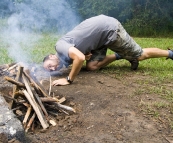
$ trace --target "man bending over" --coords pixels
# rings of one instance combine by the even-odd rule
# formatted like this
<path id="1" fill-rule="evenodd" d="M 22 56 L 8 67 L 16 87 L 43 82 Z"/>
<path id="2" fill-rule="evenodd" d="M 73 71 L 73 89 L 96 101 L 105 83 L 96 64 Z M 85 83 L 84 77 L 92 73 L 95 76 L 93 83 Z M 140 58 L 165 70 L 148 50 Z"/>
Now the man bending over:
<path id="1" fill-rule="evenodd" d="M 66 78 L 63 78 L 53 81 L 53 85 L 67 85 L 72 83 L 77 75 L 81 69 L 85 60 L 86 60 L 86 68 L 89 70 L 97 70 L 103 67 L 116 60 L 124 59 L 128 60 L 131 64 L 131 69 L 135 71 L 138 67 L 139 61 L 151 58 L 155 58 L 166 57 L 173 59 L 173 50 L 164 50 L 157 48 L 146 48 L 142 49 L 129 35 L 118 20 L 112 17 L 107 16 L 103 15 L 92 17 L 82 22 L 78 25 L 71 31 L 58 40 L 55 47 L 56 54 L 51 54 L 45 57 L 43 61 L 43 65 L 45 69 L 50 70 L 56 70 L 61 68 L 62 64 L 67 66 L 72 64 L 72 68 L 69 74 Z M 107 49 L 109 48 L 116 53 L 110 55 L 106 55 Z"/>

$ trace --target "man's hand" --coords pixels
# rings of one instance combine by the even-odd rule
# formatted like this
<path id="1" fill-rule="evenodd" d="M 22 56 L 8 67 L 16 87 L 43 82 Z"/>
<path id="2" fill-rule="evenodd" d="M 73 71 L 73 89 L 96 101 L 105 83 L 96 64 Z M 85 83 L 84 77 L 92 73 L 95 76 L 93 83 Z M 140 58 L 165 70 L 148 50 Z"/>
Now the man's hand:
<path id="1" fill-rule="evenodd" d="M 67 85 L 70 84 L 67 80 L 66 78 L 61 78 L 63 79 L 54 80 L 52 83 L 53 86 L 63 85 Z"/>
<path id="2" fill-rule="evenodd" d="M 89 53 L 85 55 L 85 60 L 90 60 L 90 59 L 92 55 L 93 54 Z"/>

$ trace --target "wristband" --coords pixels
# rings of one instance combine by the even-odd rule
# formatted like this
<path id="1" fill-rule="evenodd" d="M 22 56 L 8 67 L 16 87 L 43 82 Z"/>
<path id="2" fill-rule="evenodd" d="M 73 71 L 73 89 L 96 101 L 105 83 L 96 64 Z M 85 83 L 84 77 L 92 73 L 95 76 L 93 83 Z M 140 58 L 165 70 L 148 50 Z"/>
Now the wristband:
<path id="1" fill-rule="evenodd" d="M 73 81 L 69 79 L 71 78 L 68 76 L 66 78 L 69 83 L 71 84 Z"/>

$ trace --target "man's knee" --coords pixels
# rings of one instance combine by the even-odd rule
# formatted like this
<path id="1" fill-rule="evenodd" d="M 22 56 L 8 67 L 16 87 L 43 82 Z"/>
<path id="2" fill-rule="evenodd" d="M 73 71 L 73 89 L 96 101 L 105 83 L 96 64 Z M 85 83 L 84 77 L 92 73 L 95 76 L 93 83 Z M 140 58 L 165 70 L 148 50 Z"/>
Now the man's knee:
<path id="1" fill-rule="evenodd" d="M 94 71 L 94 70 L 98 70 L 99 69 L 98 65 L 97 67 L 98 61 L 93 61 L 91 62 L 87 62 L 86 66 L 87 70 Z"/>
<path id="2" fill-rule="evenodd" d="M 139 61 L 144 60 L 150 58 L 150 56 L 147 50 L 143 49 L 143 51 L 141 55 L 141 56 L 138 57 L 138 59 Z"/>
<path id="3" fill-rule="evenodd" d="M 86 68 L 87 70 L 92 71 L 100 69 L 99 68 L 95 66 L 91 65 L 87 65 Z"/>

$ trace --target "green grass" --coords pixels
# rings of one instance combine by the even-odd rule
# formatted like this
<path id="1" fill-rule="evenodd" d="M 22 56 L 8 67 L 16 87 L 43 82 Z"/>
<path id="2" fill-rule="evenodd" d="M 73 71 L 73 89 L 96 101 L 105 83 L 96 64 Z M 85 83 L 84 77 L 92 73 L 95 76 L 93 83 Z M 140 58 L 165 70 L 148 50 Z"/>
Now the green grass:
<path id="1" fill-rule="evenodd" d="M 28 45 L 25 43 L 21 43 L 20 46 L 20 50 L 21 50 L 28 55 L 30 59 L 29 60 L 28 62 L 41 63 L 44 57 L 50 53 L 55 53 L 55 48 L 54 50 L 55 44 L 59 36 L 58 35 L 50 34 L 51 35 L 47 34 L 41 35 L 42 36 L 35 34 L 31 35 L 31 39 L 34 38 L 32 37 L 38 38 L 38 42 L 37 40 L 36 42 L 32 40 L 28 39 L 27 43 L 29 43 Z M 9 53 L 10 47 L 9 49 L 11 43 L 6 43 L 3 41 L 3 37 L 0 37 L 1 38 L 0 43 L 1 43 L 0 48 L 0 64 L 8 63 L 12 62 L 16 62 L 14 58 L 13 60 L 13 57 L 9 57 Z M 23 55 L 17 55 L 20 56 L 25 56 Z M 33 43 L 33 44 L 31 43 L 32 41 Z M 18 54 L 17 51 L 16 54 Z M 13 48 L 12 46 L 11 48 Z"/>
<path id="2" fill-rule="evenodd" d="M 164 60 L 167 58 L 152 58 L 154 59 L 149 59 L 142 61 L 140 61 L 139 68 L 140 69 L 136 72 L 139 73 L 141 73 L 145 75 L 151 75 L 157 77 L 158 80 L 163 80 L 168 77 L 170 77 L 172 74 L 173 66 L 172 67 L 173 61 L 171 60 Z M 134 40 L 143 48 L 152 47 L 156 47 L 167 50 L 168 47 L 173 49 L 173 39 L 169 38 L 134 38 Z M 123 76 L 122 71 L 125 75 L 128 71 L 129 72 L 129 65 L 128 61 L 124 60 L 120 60 L 112 63 L 108 66 L 109 72 L 115 72 L 115 68 L 116 70 L 116 72 L 121 71 L 121 73 Z M 108 51 L 109 54 L 114 52 L 112 52 L 112 51 Z M 171 80 L 172 78 L 172 76 L 171 76 Z M 106 70 L 105 72 L 107 72 Z"/>

